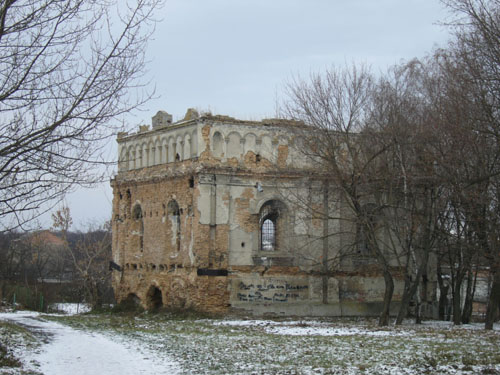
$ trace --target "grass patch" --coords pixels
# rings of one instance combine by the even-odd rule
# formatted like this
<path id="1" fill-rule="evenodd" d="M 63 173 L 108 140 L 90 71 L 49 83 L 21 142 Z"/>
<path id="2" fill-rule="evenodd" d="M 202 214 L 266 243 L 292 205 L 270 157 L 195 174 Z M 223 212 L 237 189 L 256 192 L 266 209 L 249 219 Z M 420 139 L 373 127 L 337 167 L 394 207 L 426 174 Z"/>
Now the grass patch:
<path id="1" fill-rule="evenodd" d="M 225 319 L 212 319 L 197 313 L 161 312 L 163 313 L 119 314 L 104 313 L 51 318 L 80 329 L 100 332 L 149 351 L 156 357 L 164 356 L 173 359 L 179 363 L 185 374 L 332 374 L 336 373 L 349 374 L 454 374 L 458 371 L 464 373 L 500 373 L 500 332 L 487 332 L 480 330 L 428 327 L 423 326 L 393 327 L 382 330 L 370 323 L 343 320 L 303 321 L 272 320 L 260 321 L 232 321 Z M 313 334 L 326 328 L 345 333 L 328 336 Z M 278 328 L 285 328 L 290 332 L 302 329 L 305 334 L 276 334 Z"/>
<path id="2" fill-rule="evenodd" d="M 4 321 L 0 321 L 0 373 L 10 373 L 8 369 L 16 369 L 14 373 L 19 373 L 24 374 L 21 358 L 25 348 L 32 348 L 38 346 L 38 342 L 28 330 L 23 327 Z"/>
<path id="3" fill-rule="evenodd" d="M 8 350 L 4 345 L 0 343 L 0 367 L 4 367 L 15 368 L 21 367 L 21 362 L 11 354 Z"/>

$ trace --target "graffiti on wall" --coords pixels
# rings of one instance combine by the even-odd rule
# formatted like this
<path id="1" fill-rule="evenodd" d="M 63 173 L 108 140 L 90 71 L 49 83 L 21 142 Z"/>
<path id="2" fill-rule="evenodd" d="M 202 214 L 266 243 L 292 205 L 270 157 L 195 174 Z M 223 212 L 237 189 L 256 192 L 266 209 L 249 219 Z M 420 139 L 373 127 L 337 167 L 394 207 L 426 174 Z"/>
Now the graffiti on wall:
<path id="1" fill-rule="evenodd" d="M 300 301 L 309 299 L 308 292 L 309 286 L 306 284 L 291 283 L 281 280 L 271 280 L 267 281 L 260 281 L 256 283 L 240 281 L 237 288 L 236 298 L 241 302 L 260 302 L 271 303 L 275 302 L 280 303 Z"/>

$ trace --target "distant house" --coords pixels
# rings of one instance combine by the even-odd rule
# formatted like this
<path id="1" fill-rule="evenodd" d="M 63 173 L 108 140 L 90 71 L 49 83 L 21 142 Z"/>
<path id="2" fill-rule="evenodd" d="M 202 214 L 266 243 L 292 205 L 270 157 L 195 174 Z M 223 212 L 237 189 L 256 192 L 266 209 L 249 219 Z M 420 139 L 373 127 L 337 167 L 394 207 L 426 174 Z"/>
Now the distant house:
<path id="1" fill-rule="evenodd" d="M 17 262 L 25 265 L 22 269 L 28 273 L 27 278 L 35 280 L 39 283 L 50 283 L 61 282 L 64 269 L 65 248 L 67 243 L 48 229 L 26 233 L 13 242 L 19 251 L 12 253 L 19 258 Z"/>

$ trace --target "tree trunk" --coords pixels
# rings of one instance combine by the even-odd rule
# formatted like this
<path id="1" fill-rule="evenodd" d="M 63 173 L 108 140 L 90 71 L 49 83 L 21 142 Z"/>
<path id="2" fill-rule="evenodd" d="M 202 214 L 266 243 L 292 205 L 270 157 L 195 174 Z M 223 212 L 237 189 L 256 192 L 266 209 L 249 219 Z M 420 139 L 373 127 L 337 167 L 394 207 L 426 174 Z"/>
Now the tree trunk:
<path id="1" fill-rule="evenodd" d="M 383 271 L 385 286 L 385 291 L 384 295 L 383 308 L 379 318 L 379 326 L 387 326 L 389 323 L 390 306 L 393 294 L 394 288 L 394 284 L 392 276 L 390 273 L 387 265 L 386 264 Z"/>
<path id="2" fill-rule="evenodd" d="M 473 307 L 473 303 L 477 273 L 478 267 L 476 263 L 476 269 L 473 274 L 472 268 L 468 271 L 467 280 L 467 286 L 465 300 L 463 309 L 462 314 L 462 324 L 469 324 L 471 320 Z"/>
<path id="3" fill-rule="evenodd" d="M 427 267 L 427 261 L 428 257 L 426 257 L 420 266 L 417 273 L 416 278 L 413 282 L 407 277 L 409 285 L 407 291 L 407 287 L 405 284 L 405 288 L 402 299 L 401 304 L 396 321 L 396 325 L 402 324 L 403 320 L 407 315 L 410 301 L 416 293 L 422 278 L 424 271 Z M 416 312 L 417 323 L 421 322 L 419 310 L 421 306 L 420 301 L 418 301 Z M 406 279 L 404 283 L 406 284 Z"/>
<path id="4" fill-rule="evenodd" d="M 441 320 L 447 320 L 448 300 L 449 284 L 444 282 L 440 263 L 438 263 L 437 270 L 437 279 L 440 293 L 438 311 L 440 321 Z"/>
<path id="5" fill-rule="evenodd" d="M 100 290 L 99 286 L 97 282 L 93 280 L 92 282 L 91 280 L 92 294 L 92 299 L 91 304 L 92 310 L 94 310 L 102 308 L 102 294 Z"/>
<path id="6" fill-rule="evenodd" d="M 422 304 L 419 298 L 416 305 L 415 314 L 415 324 L 422 324 L 422 311 L 421 313 L 422 308 Z"/>
<path id="7" fill-rule="evenodd" d="M 497 317 L 499 304 L 500 304 L 500 270 L 495 270 L 491 291 L 489 298 L 486 316 L 485 325 L 485 330 L 493 330 L 493 325 Z"/>
<path id="8" fill-rule="evenodd" d="M 407 276 L 405 278 L 405 283 L 402 297 L 400 306 L 396 320 L 395 324 L 398 325 L 402 324 L 402 323 L 404 319 L 407 315 L 410 301 L 411 301 L 412 295 L 411 293 L 412 285 L 410 278 Z"/>
<path id="9" fill-rule="evenodd" d="M 455 282 L 455 283 L 453 291 L 453 321 L 454 325 L 460 325 L 461 323 L 461 316 L 462 318 L 461 309 L 461 287 L 463 279 L 463 275 L 462 272 L 458 272 Z"/>

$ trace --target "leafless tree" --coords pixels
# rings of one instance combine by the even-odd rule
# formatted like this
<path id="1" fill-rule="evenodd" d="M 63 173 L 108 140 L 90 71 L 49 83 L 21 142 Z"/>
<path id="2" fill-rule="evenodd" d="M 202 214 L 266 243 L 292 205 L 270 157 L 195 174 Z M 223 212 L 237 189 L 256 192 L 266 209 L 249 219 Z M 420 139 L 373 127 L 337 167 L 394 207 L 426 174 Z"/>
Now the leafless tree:
<path id="1" fill-rule="evenodd" d="M 451 95 L 447 94 L 447 98 L 452 98 L 460 117 L 455 118 L 456 123 L 464 125 L 455 129 L 457 133 L 464 137 L 462 153 L 459 158 L 453 158 L 461 161 L 461 175 L 456 180 L 456 201 L 460 206 L 462 214 L 466 221 L 470 238 L 488 259 L 493 280 L 488 306 L 485 328 L 492 329 L 494 320 L 497 315 L 500 302 L 500 254 L 498 247 L 500 216 L 498 182 L 500 174 L 499 162 L 500 136 L 500 2 L 496 0 L 445 0 L 444 2 L 453 12 L 455 19 L 451 24 L 455 29 L 455 37 L 448 49 L 448 61 L 452 58 L 453 64 L 448 64 L 447 68 L 456 66 L 457 70 L 448 69 L 444 72 L 453 72 L 453 78 L 447 81 L 454 90 Z"/>
<path id="2" fill-rule="evenodd" d="M 359 232 L 363 232 L 363 240 L 379 267 L 384 277 L 385 287 L 383 306 L 379 321 L 379 325 L 387 325 L 394 287 L 393 276 L 391 272 L 391 259 L 394 253 L 382 236 L 384 220 L 379 219 L 384 215 L 388 200 L 387 195 L 391 182 L 387 183 L 383 170 L 385 166 L 383 156 L 387 150 L 387 144 L 377 141 L 379 134 L 368 127 L 372 109 L 373 79 L 367 67 L 354 67 L 342 69 L 333 68 L 322 74 L 314 74 L 307 80 L 297 78 L 287 86 L 287 101 L 282 105 L 284 116 L 306 123 L 302 137 L 305 141 L 300 150 L 315 168 L 313 172 L 318 174 L 340 193 L 339 198 L 348 209 L 349 213 L 343 220 L 348 220 L 353 230 L 352 237 L 356 238 Z M 356 239 L 348 253 L 355 253 Z"/>
<path id="3" fill-rule="evenodd" d="M 387 203 L 384 227 L 389 231 L 388 240 L 401 256 L 394 257 L 404 278 L 404 287 L 396 324 L 401 324 L 408 312 L 410 302 L 415 299 L 416 304 L 415 315 L 418 323 L 421 317 L 422 297 L 427 297 L 425 280 L 429 277 L 428 261 L 433 249 L 436 236 L 438 199 L 441 189 L 434 169 L 435 157 L 432 152 L 432 145 L 436 142 L 437 132 L 432 121 L 431 108 L 427 92 L 432 86 L 425 62 L 416 59 L 393 67 L 379 80 L 373 95 L 374 103 L 369 125 L 377 134 L 377 141 L 386 145 L 384 168 L 379 170 L 387 186 L 381 191 L 386 191 Z"/>
<path id="4" fill-rule="evenodd" d="M 109 222 L 99 226 L 89 226 L 81 238 L 76 244 L 74 248 L 69 248 L 77 274 L 84 291 L 86 301 L 90 304 L 93 309 L 102 307 L 104 294 L 111 288 L 111 276 L 109 270 L 109 259 L 111 259 L 111 226 Z"/>
<path id="5" fill-rule="evenodd" d="M 18 247 L 14 245 L 21 235 L 15 232 L 8 232 L 4 233 L 0 233 L 0 299 L 3 299 L 6 295 L 8 287 L 8 284 L 14 282 L 22 273 L 23 265 L 28 262 L 28 255 Z"/>
<path id="6" fill-rule="evenodd" d="M 116 119 L 141 104 L 151 96 L 144 81 L 145 47 L 154 27 L 153 11 L 162 5 L 162 0 L 116 1 L 100 0 L 2 0 L 0 4 L 0 154 L 0 231 L 20 227 L 35 219 L 41 212 L 49 210 L 69 191 L 77 185 L 94 183 L 103 177 L 98 167 L 105 161 L 103 153 L 105 142 L 118 128 Z"/>
<path id="7" fill-rule="evenodd" d="M 97 308 L 101 307 L 105 290 L 110 288 L 111 276 L 108 268 L 111 257 L 111 226 L 110 221 L 101 225 L 89 224 L 85 232 L 77 234 L 76 239 L 73 243 L 69 243 L 68 238 L 68 229 L 72 222 L 70 210 L 67 206 L 63 206 L 52 214 L 53 222 L 53 228 L 60 230 L 66 244 L 66 250 L 70 257 L 72 267 L 75 271 L 75 282 L 82 288 L 86 302 L 91 304 L 92 308 Z"/>

